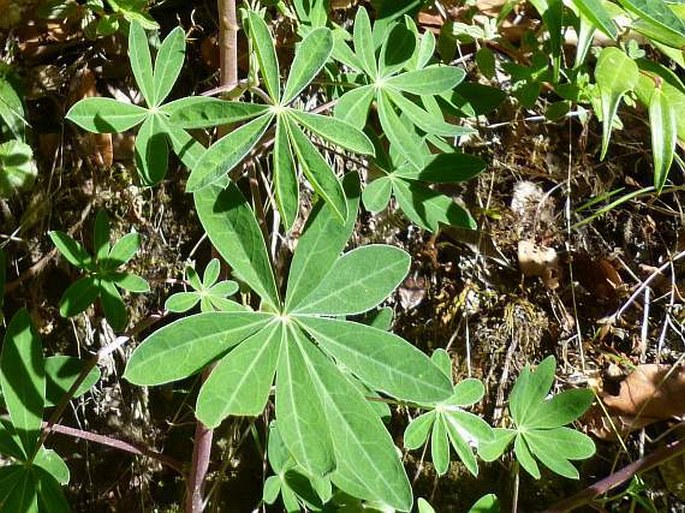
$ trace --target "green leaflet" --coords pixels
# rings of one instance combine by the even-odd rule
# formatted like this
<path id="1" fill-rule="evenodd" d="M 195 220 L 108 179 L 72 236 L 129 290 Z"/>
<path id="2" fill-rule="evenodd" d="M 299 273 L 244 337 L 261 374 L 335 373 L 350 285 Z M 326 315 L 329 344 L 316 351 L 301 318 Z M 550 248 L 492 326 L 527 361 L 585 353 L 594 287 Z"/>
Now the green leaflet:
<path id="1" fill-rule="evenodd" d="M 86 363 L 81 359 L 69 356 L 59 355 L 46 358 L 44 364 L 46 379 L 46 384 L 45 407 L 56 406 L 62 398 L 69 390 L 78 377 Z M 93 367 L 90 371 L 85 379 L 79 386 L 73 395 L 74 398 L 81 396 L 90 389 L 93 385 L 99 381 L 101 373 L 98 367 Z"/>
<path id="2" fill-rule="evenodd" d="M 135 143 L 135 155 L 136 165 L 144 185 L 154 185 L 159 183 L 163 179 L 166 174 L 168 163 L 168 141 L 164 131 L 164 125 L 160 115 L 156 114 L 150 114 L 142 124 L 138 132 Z"/>
<path id="3" fill-rule="evenodd" d="M 60 313 L 63 317 L 70 317 L 82 312 L 97 299 L 99 292 L 99 280 L 94 277 L 90 276 L 79 279 L 70 285 L 64 293 L 60 301 L 59 307 Z"/>
<path id="4" fill-rule="evenodd" d="M 374 51 L 375 47 L 373 40 L 370 21 L 366 10 L 364 7 L 357 9 L 353 30 L 353 39 L 356 54 L 364 71 L 371 77 L 375 78 L 378 74 L 378 70 Z"/>
<path id="5" fill-rule="evenodd" d="M 188 97 L 168 104 L 162 108 L 169 114 L 169 123 L 187 129 L 204 128 L 231 124 L 241 121 L 248 120 L 266 113 L 270 107 L 263 105 L 234 101 L 229 101 L 205 97 Z"/>
<path id="6" fill-rule="evenodd" d="M 362 324 L 323 318 L 297 316 L 297 321 L 320 345 L 322 349 L 337 361 L 353 371 L 358 378 L 372 389 L 380 391 L 401 400 L 423 403 L 446 400 L 452 392 L 451 382 L 431 361 L 426 355 L 394 334 Z"/>
<path id="7" fill-rule="evenodd" d="M 676 112 L 671 104 L 669 96 L 660 88 L 656 88 L 651 97 L 649 105 L 649 113 L 654 170 L 654 182 L 655 188 L 659 194 L 664 186 L 674 157 L 677 140 L 677 135 Z"/>
<path id="8" fill-rule="evenodd" d="M 174 152 L 181 160 L 187 168 L 192 169 L 199 161 L 205 152 L 205 148 L 184 130 L 173 126 L 165 119 L 161 116 L 161 123 L 165 130 L 165 133 Z"/>
<path id="9" fill-rule="evenodd" d="M 60 483 L 49 473 L 41 468 L 37 467 L 33 469 L 37 482 L 37 487 L 38 503 L 41 513 L 69 513 L 71 510 L 62 491 Z"/>
<path id="10" fill-rule="evenodd" d="M 393 146 L 402 156 L 416 167 L 421 168 L 424 166 L 425 156 L 420 145 L 416 143 L 415 137 L 395 112 L 387 93 L 382 90 L 377 97 L 377 103 L 379 119 L 385 131 L 386 136 Z"/>
<path id="11" fill-rule="evenodd" d="M 70 472 L 64 460 L 53 450 L 41 447 L 33 462 L 36 467 L 39 467 L 46 472 L 61 485 L 68 485 L 70 478 Z"/>
<path id="12" fill-rule="evenodd" d="M 517 379 L 509 396 L 509 408 L 513 418 L 517 425 L 527 425 L 527 420 L 535 414 L 539 405 L 545 398 L 549 392 L 554 381 L 554 374 L 556 363 L 555 358 L 551 356 L 546 358 L 538 365 L 535 371 L 531 370 L 529 364 L 525 367 Z"/>
<path id="13" fill-rule="evenodd" d="M 223 419 L 230 415 L 258 416 L 266 405 L 276 369 L 282 337 L 283 323 L 273 322 L 242 342 L 219 362 L 201 388 L 197 401 L 197 418 L 208 427 L 217 427 Z"/>
<path id="14" fill-rule="evenodd" d="M 143 28 L 139 23 L 131 23 L 129 31 L 129 47 L 128 52 L 132 70 L 137 83 L 146 101 L 147 105 L 151 106 L 156 105 L 155 88 L 154 84 L 152 62 L 147 37 Z"/>
<path id="15" fill-rule="evenodd" d="M 357 216 L 359 201 L 359 179 L 357 173 L 348 173 L 343 180 L 343 185 L 347 201 L 348 218 L 344 224 L 340 223 L 332 207 L 328 204 L 321 201 L 315 205 L 307 221 L 303 234 L 300 238 L 290 268 L 285 303 L 286 311 L 293 311 L 300 305 L 304 298 L 314 290 L 340 255 L 353 231 Z"/>
<path id="16" fill-rule="evenodd" d="M 87 131 L 98 133 L 116 133 L 125 131 L 141 123 L 148 115 L 147 109 L 135 105 L 123 103 L 110 98 L 93 97 L 84 99 L 75 104 L 67 113 L 65 117 Z"/>
<path id="17" fill-rule="evenodd" d="M 122 237 L 113 245 L 107 258 L 103 263 L 107 264 L 108 268 L 113 269 L 126 263 L 131 260 L 141 245 L 141 237 L 139 233 L 135 232 L 130 232 Z"/>
<path id="18" fill-rule="evenodd" d="M 368 210 L 375 213 L 383 210 L 387 207 L 391 197 L 392 191 L 392 179 L 386 175 L 367 184 L 362 194 L 362 200 L 365 207 Z"/>
<path id="19" fill-rule="evenodd" d="M 681 37 L 685 36 L 685 22 L 676 15 L 663 0 L 619 0 L 619 3 L 627 10 L 635 14 L 641 19 L 649 22 L 672 34 L 676 37 Z"/>
<path id="20" fill-rule="evenodd" d="M 612 39 L 617 39 L 618 31 L 610 15 L 605 8 L 602 0 L 573 0 L 573 2 L 580 11 L 587 19 L 591 21 L 594 26 L 598 28 Z"/>
<path id="21" fill-rule="evenodd" d="M 348 215 L 346 201 L 342 186 L 331 168 L 300 128 L 289 119 L 285 118 L 291 143 L 294 151 L 305 175 L 315 191 L 323 197 L 332 207 L 342 222 L 346 220 Z"/>
<path id="22" fill-rule="evenodd" d="M 155 59 L 155 63 L 153 77 L 155 92 L 155 106 L 159 106 L 168 96 L 177 80 L 182 68 L 185 56 L 185 34 L 182 27 L 176 27 L 164 40 Z"/>
<path id="23" fill-rule="evenodd" d="M 33 469 L 28 467 L 24 467 L 19 470 L 14 487 L 8 493 L 2 504 L 4 511 L 27 513 L 39 513 L 38 506 L 37 485 Z"/>
<path id="24" fill-rule="evenodd" d="M 267 113 L 247 123 L 223 137 L 206 150 L 191 171 L 186 186 L 186 192 L 195 192 L 213 183 L 230 171 L 243 160 L 248 153 L 264 135 L 273 118 L 273 114 Z"/>
<path id="25" fill-rule="evenodd" d="M 0 197 L 10 198 L 19 192 L 23 192 L 30 191 L 33 187 L 39 170 L 33 157 L 33 151 L 30 145 L 17 139 L 13 139 L 6 142 L 0 143 Z"/>
<path id="26" fill-rule="evenodd" d="M 462 82 L 466 75 L 463 69 L 451 66 L 443 66 L 435 65 L 429 67 L 408 72 L 388 78 L 385 83 L 386 84 L 401 91 L 418 95 L 434 95 L 443 93 L 452 89 Z"/>
<path id="27" fill-rule="evenodd" d="M 48 233 L 53 243 L 64 257 L 73 265 L 82 269 L 87 267 L 92 262 L 92 257 L 78 241 L 76 241 L 67 234 L 60 231 L 51 231 Z"/>
<path id="28" fill-rule="evenodd" d="M 449 468 L 450 454 L 449 442 L 444 421 L 441 416 L 436 416 L 432 426 L 431 439 L 431 457 L 438 475 L 442 475 L 446 474 Z"/>
<path id="29" fill-rule="evenodd" d="M 410 256 L 400 249 L 384 245 L 366 245 L 349 252 L 336 261 L 316 288 L 303 300 L 301 305 L 291 313 L 299 314 L 352 315 L 362 313 L 375 307 L 393 291 L 406 277 L 410 264 Z"/>
<path id="30" fill-rule="evenodd" d="M 266 302 L 275 307 L 279 306 L 280 302 L 272 269 L 263 236 L 254 214 L 240 191 L 232 182 L 225 190 L 215 186 L 205 188 L 195 194 L 195 203 L 199 218 L 212 243 L 219 253 L 231 266 L 238 277 L 244 281 Z"/>
<path id="31" fill-rule="evenodd" d="M 274 144 L 273 163 L 273 178 L 276 202 L 285 227 L 288 232 L 297 218 L 299 207 L 299 187 L 298 178 L 287 134 L 287 130 L 283 122 L 278 122 L 276 126 L 276 131 Z"/>
<path id="32" fill-rule="evenodd" d="M 110 251 L 110 246 L 109 242 L 110 236 L 110 228 L 108 216 L 104 210 L 100 210 L 96 213 L 96 217 L 93 230 L 93 248 L 96 261 L 100 261 L 106 258 Z M 80 247 L 83 253 L 90 257 L 87 253 L 84 248 Z M 59 248 L 61 253 L 66 256 L 62 248 Z M 67 257 L 70 263 L 74 264 L 71 258 Z"/>
<path id="33" fill-rule="evenodd" d="M 374 156 L 375 151 L 373 145 L 366 135 L 349 123 L 332 117 L 319 115 L 293 109 L 288 111 L 288 114 L 293 116 L 302 126 L 336 145 L 357 153 Z"/>
<path id="34" fill-rule="evenodd" d="M 45 397 L 45 374 L 41 340 L 32 325 L 29 313 L 26 309 L 21 309 L 14 316 L 8 325 L 0 355 L 0 383 L 4 400 L 14 428 L 20 437 L 25 454 L 31 455 L 35 449 L 40 434 Z"/>
<path id="35" fill-rule="evenodd" d="M 283 104 L 289 103 L 298 96 L 301 92 L 318 74 L 330 56 L 333 48 L 333 40 L 329 28 L 321 27 L 310 31 L 299 45 L 292 63 L 285 89 L 283 100 Z"/>
<path id="36" fill-rule="evenodd" d="M 457 125 L 453 125 L 445 122 L 441 117 L 435 117 L 398 92 L 388 88 L 386 93 L 391 102 L 397 106 L 400 111 L 404 114 L 419 128 L 425 133 L 451 137 L 475 133 L 473 129 Z"/>
<path id="37" fill-rule="evenodd" d="M 623 95 L 636 87 L 639 76 L 638 65 L 622 51 L 614 47 L 604 48 L 600 54 L 595 71 L 595 78 L 600 90 L 602 109 L 603 137 L 600 159 L 604 158 L 607 151 L 613 122 Z"/>
<path id="38" fill-rule="evenodd" d="M 417 47 L 417 41 L 416 34 L 403 23 L 399 23 L 393 26 L 383 41 L 380 52 L 380 57 L 378 63 L 379 75 L 384 78 L 389 76 L 403 68 L 412 57 Z"/>
<path id="39" fill-rule="evenodd" d="M 265 326 L 272 316 L 267 314 L 234 312 L 212 312 L 199 314 L 181 319 L 158 330 L 144 340 L 134 351 L 127 364 L 124 376 L 130 382 L 139 385 L 156 385 L 182 379 L 198 372 L 206 365 Z"/>
<path id="40" fill-rule="evenodd" d="M 105 315 L 113 330 L 120 331 L 126 327 L 127 323 L 127 316 L 126 307 L 118 290 L 114 284 L 108 280 L 103 279 L 99 281 L 100 288 L 99 292 L 101 304 L 103 308 Z"/>
<path id="41" fill-rule="evenodd" d="M 357 129 L 362 129 L 366 123 L 370 106 L 374 98 L 374 90 L 372 86 L 362 86 L 347 92 L 339 98 L 334 110 L 335 117 L 349 123 Z"/>
<path id="42" fill-rule="evenodd" d="M 275 104 L 279 104 L 281 99 L 280 78 L 279 66 L 276 53 L 268 27 L 262 18 L 258 13 L 248 10 L 247 15 L 249 30 L 249 34 L 254 47 L 262 76 L 268 93 Z"/>
<path id="43" fill-rule="evenodd" d="M 451 153 L 443 153 L 436 155 L 429 160 L 426 165 L 418 174 L 416 178 L 419 180 L 434 183 L 456 183 L 466 181 L 475 177 L 486 169 L 486 162 L 480 158 L 472 155 L 455 152 Z"/>

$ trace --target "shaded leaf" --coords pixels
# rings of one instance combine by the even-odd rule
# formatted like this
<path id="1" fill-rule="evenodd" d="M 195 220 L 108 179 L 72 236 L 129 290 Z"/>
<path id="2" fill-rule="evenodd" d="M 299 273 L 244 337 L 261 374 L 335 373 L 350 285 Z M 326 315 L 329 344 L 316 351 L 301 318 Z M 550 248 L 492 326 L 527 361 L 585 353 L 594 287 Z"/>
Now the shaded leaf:
<path id="1" fill-rule="evenodd" d="M 136 166 L 142 182 L 145 185 L 156 185 L 165 177 L 168 165 L 168 143 L 164 132 L 164 128 L 157 114 L 152 114 L 145 119 L 138 132 L 135 144 L 135 154 Z"/>
<path id="2" fill-rule="evenodd" d="M 80 278 L 69 286 L 62 296 L 59 307 L 61 317 L 70 317 L 82 312 L 96 300 L 100 293 L 99 280 L 91 276 Z"/>
<path id="3" fill-rule="evenodd" d="M 120 294 L 114 284 L 104 279 L 100 281 L 100 300 L 107 320 L 114 331 L 121 331 L 126 327 L 128 318 L 127 317 L 126 307 Z"/>
<path id="4" fill-rule="evenodd" d="M 45 359 L 46 390 L 45 399 L 45 407 L 57 406 L 63 397 L 69 390 L 87 364 L 87 362 L 78 358 L 64 355 L 56 355 Z M 101 374 L 99 368 L 95 366 L 91 369 L 86 377 L 73 394 L 74 399 L 79 397 L 88 391 L 93 385 L 99 381 Z"/>
<path id="5" fill-rule="evenodd" d="M 33 157 L 33 150 L 29 145 L 19 140 L 14 139 L 0 144 L 0 197 L 11 198 L 15 193 L 30 191 L 33 187 L 38 171 L 36 163 Z"/>
<path id="6" fill-rule="evenodd" d="M 463 69 L 452 66 L 443 66 L 436 65 L 425 68 L 407 72 L 388 78 L 384 83 L 399 90 L 405 92 L 418 95 L 436 95 L 453 89 L 457 85 L 462 82 L 466 75 Z"/>
<path id="7" fill-rule="evenodd" d="M 82 269 L 86 268 L 91 264 L 92 258 L 90 254 L 85 249 L 81 244 L 66 233 L 59 231 L 50 231 L 48 234 L 55 246 L 66 259 L 73 265 Z"/>

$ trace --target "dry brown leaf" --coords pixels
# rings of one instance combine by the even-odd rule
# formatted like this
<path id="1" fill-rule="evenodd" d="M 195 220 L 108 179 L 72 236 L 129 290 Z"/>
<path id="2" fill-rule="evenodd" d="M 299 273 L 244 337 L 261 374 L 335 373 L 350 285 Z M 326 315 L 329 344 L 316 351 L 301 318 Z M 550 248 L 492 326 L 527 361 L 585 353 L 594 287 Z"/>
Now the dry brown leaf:
<path id="1" fill-rule="evenodd" d="M 527 277 L 540 277 L 547 288 L 553 290 L 559 287 L 559 281 L 561 273 L 560 261 L 557 253 L 554 249 L 540 245 L 530 240 L 521 240 L 518 244 L 518 259 L 521 272 Z"/>
<path id="2" fill-rule="evenodd" d="M 623 280 L 612 263 L 607 259 L 603 257 L 593 258 L 586 253 L 582 252 L 573 253 L 574 276 L 584 288 L 594 296 L 606 300 L 615 300 L 618 296 L 618 288 L 623 284 Z"/>

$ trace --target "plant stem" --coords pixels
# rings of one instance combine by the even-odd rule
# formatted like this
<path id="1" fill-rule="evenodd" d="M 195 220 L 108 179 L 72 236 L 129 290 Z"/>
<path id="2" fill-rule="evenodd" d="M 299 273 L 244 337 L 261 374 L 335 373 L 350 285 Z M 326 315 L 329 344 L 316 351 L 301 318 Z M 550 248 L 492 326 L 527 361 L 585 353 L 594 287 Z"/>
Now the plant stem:
<path id="1" fill-rule="evenodd" d="M 520 475 L 520 466 L 518 461 L 514 461 L 514 477 L 513 481 L 512 504 L 512 510 L 511 508 L 512 513 L 518 513 L 518 499 L 519 495 Z"/>
<path id="2" fill-rule="evenodd" d="M 590 503 L 597 497 L 606 493 L 630 479 L 635 475 L 645 472 L 658 466 L 673 458 L 677 457 L 685 453 L 685 439 L 681 439 L 657 450 L 651 454 L 636 461 L 611 474 L 605 478 L 580 491 L 576 494 L 552 506 L 542 513 L 561 513 L 569 511 Z"/>
<path id="3" fill-rule="evenodd" d="M 230 89 L 238 84 L 237 53 L 237 34 L 239 29 L 236 12 L 236 4 L 235 0 L 218 0 L 218 7 L 220 30 L 219 38 L 220 50 L 220 77 L 221 87 L 226 87 Z"/>

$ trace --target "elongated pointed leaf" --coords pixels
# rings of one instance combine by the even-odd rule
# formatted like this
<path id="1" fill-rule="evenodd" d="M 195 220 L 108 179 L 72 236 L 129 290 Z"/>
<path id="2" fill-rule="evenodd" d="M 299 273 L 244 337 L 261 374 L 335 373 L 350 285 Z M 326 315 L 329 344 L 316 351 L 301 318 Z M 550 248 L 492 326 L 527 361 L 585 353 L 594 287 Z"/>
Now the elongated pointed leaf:
<path id="1" fill-rule="evenodd" d="M 235 275 L 245 282 L 265 301 L 275 307 L 280 304 L 275 279 L 262 233 L 254 214 L 241 192 L 233 183 L 229 183 L 228 187 L 223 190 L 216 186 L 207 187 L 195 194 L 195 203 L 199 218 L 212 243 L 219 253 L 231 266 Z"/>
<path id="2" fill-rule="evenodd" d="M 449 91 L 462 82 L 466 75 L 463 69 L 452 66 L 440 66 L 436 65 L 421 69 L 403 73 L 399 75 L 388 78 L 385 82 L 386 85 L 391 86 L 401 91 L 418 95 L 434 95 Z"/>
<path id="3" fill-rule="evenodd" d="M 380 76 L 387 77 L 404 67 L 412 57 L 415 51 L 417 44 L 416 34 L 403 23 L 399 23 L 394 25 L 387 35 L 383 42 L 379 60 Z"/>
<path id="4" fill-rule="evenodd" d="M 167 138 L 164 132 L 164 127 L 158 114 L 152 114 L 145 119 L 138 132 L 135 145 L 135 153 L 136 167 L 141 178 L 142 184 L 151 186 L 158 184 L 165 176 L 167 171 L 169 150 Z"/>
<path id="5" fill-rule="evenodd" d="M 177 80 L 182 68 L 185 56 L 185 34 L 182 27 L 177 27 L 164 39 L 156 57 L 153 77 L 155 89 L 155 105 L 160 105 L 168 96 Z"/>
<path id="6" fill-rule="evenodd" d="M 14 316 L 8 325 L 0 355 L 0 380 L 4 401 L 15 429 L 19 436 L 26 454 L 32 454 L 40 434 L 45 397 L 45 374 L 41 340 L 32 325 L 29 313 L 26 309 L 21 309 Z"/>
<path id="7" fill-rule="evenodd" d="M 381 303 L 405 278 L 410 266 L 411 258 L 407 253 L 395 247 L 383 245 L 366 245 L 349 252 L 335 262 L 316 289 L 311 292 L 293 312 L 300 314 L 353 315 L 365 312 Z"/>
<path id="8" fill-rule="evenodd" d="M 155 105 L 155 92 L 152 63 L 147 37 L 145 31 L 139 23 L 131 23 L 129 31 L 129 37 L 128 41 L 129 45 L 128 52 L 132 70 L 137 83 L 146 101 L 149 106 Z"/>
<path id="9" fill-rule="evenodd" d="M 265 114 L 255 119 L 226 135 L 206 150 L 191 172 L 186 185 L 186 192 L 195 192 L 211 184 L 229 172 L 238 165 L 263 136 L 273 118 L 272 114 Z"/>
<path id="10" fill-rule="evenodd" d="M 11 512 L 32 513 L 39 513 L 38 507 L 37 490 L 37 485 L 34 476 L 34 470 L 27 466 L 22 468 L 17 481 L 11 492 L 10 491 L 2 504 L 3 511 Z"/>
<path id="11" fill-rule="evenodd" d="M 180 292 L 172 295 L 166 300 L 164 308 L 172 312 L 180 313 L 188 311 L 197 305 L 201 298 L 201 295 L 196 292 Z"/>
<path id="12" fill-rule="evenodd" d="M 188 134 L 185 130 L 175 127 L 162 117 L 160 122 L 164 127 L 164 131 L 174 152 L 188 169 L 193 169 L 197 164 L 206 150 L 200 143 Z"/>
<path id="13" fill-rule="evenodd" d="M 542 402 L 549 392 L 554 381 L 554 375 L 556 364 L 555 356 L 549 356 L 542 361 L 533 372 L 528 364 L 516 380 L 509 397 L 509 407 L 513 418 L 518 426 L 527 426 L 526 422 L 535 412 L 540 403 Z"/>
<path id="14" fill-rule="evenodd" d="M 373 144 L 365 134 L 347 122 L 327 116 L 309 113 L 293 109 L 289 111 L 289 115 L 292 115 L 301 125 L 330 142 L 336 145 L 354 152 L 373 156 L 375 152 Z"/>
<path id="15" fill-rule="evenodd" d="M 52 231 L 48 233 L 53 243 L 64 257 L 73 265 L 82 269 L 87 267 L 92 262 L 92 257 L 81 244 L 66 233 L 59 231 Z"/>
<path id="16" fill-rule="evenodd" d="M 320 476 L 329 474 L 336 466 L 332 437 L 326 421 L 325 408 L 316 386 L 313 369 L 307 365 L 303 356 L 301 346 L 310 344 L 296 327 L 288 327 L 281 345 L 276 381 L 276 415 L 279 431 L 289 451 L 300 465 L 312 474 Z"/>
<path id="17" fill-rule="evenodd" d="M 41 468 L 35 468 L 34 471 L 37 481 L 37 487 L 38 503 L 41 513 L 70 513 L 71 509 L 62 491 L 60 483 L 51 475 L 46 471 Z"/>
<path id="18" fill-rule="evenodd" d="M 649 106 L 649 113 L 654 169 L 654 183 L 656 190 L 660 193 L 664 186 L 674 157 L 677 139 L 676 113 L 666 93 L 658 87 L 652 94 Z"/>
<path id="19" fill-rule="evenodd" d="M 489 462 L 497 460 L 504 452 L 516 435 L 516 430 L 501 428 L 494 428 L 493 430 L 494 438 L 492 442 L 488 442 L 481 444 L 478 448 L 479 456 L 485 461 Z"/>
<path id="20" fill-rule="evenodd" d="M 392 440 L 382 422 L 361 394 L 317 348 L 308 343 L 300 343 L 307 367 L 314 381 L 331 435 L 335 452 L 336 468 L 331 477 L 333 483 L 344 491 L 360 498 L 381 502 L 401 511 L 410 511 L 413 502 L 412 491 Z"/>
<path id="21" fill-rule="evenodd" d="M 685 22 L 669 8 L 668 4 L 662 0 L 619 0 L 619 3 L 627 10 L 635 14 L 641 19 L 645 19 L 661 28 L 670 32 L 677 36 L 685 37 Z"/>
<path id="22" fill-rule="evenodd" d="M 227 125 L 253 118 L 265 113 L 270 108 L 265 105 L 233 101 L 229 101 L 205 97 L 192 97 L 179 100 L 162 108 L 170 112 L 169 123 L 186 129 L 207 128 L 222 125 Z"/>
<path id="23" fill-rule="evenodd" d="M 406 180 L 398 179 L 393 182 L 393 189 L 400 208 L 411 221 L 430 231 L 436 231 L 440 223 L 448 225 L 459 226 L 470 229 L 476 229 L 476 224 L 471 215 L 450 198 L 431 189 L 419 183 Z"/>
<path id="24" fill-rule="evenodd" d="M 287 134 L 287 130 L 283 121 L 279 120 L 277 123 L 274 145 L 273 160 L 273 173 L 275 196 L 279 212 L 283 220 L 283 223 L 287 231 L 291 228 L 297 216 L 299 209 L 299 183 Z"/>
<path id="25" fill-rule="evenodd" d="M 93 245 L 97 261 L 104 259 L 108 255 L 110 248 L 109 244 L 110 232 L 109 220 L 107 214 L 104 210 L 99 210 L 96 215 L 93 232 Z"/>
<path id="26" fill-rule="evenodd" d="M 116 268 L 126 263 L 133 258 L 140 247 L 141 243 L 141 237 L 139 233 L 135 232 L 130 232 L 119 239 L 112 247 L 107 259 L 107 263 L 110 268 Z"/>
<path id="27" fill-rule="evenodd" d="M 469 442 L 475 438 L 471 432 L 466 429 L 465 423 L 458 418 L 458 414 L 470 415 L 464 412 L 458 411 L 453 414 L 446 414 L 440 416 L 451 444 L 458 456 L 473 476 L 478 476 L 478 465 Z M 474 418 L 483 423 L 485 426 L 478 426 L 483 429 L 490 429 L 486 422 L 474 415 L 471 419 L 472 423 L 469 427 L 473 427 L 476 422 Z"/>
<path id="28" fill-rule="evenodd" d="M 98 133 L 117 133 L 125 131 L 141 123 L 150 113 L 147 109 L 134 105 L 125 103 L 109 98 L 94 97 L 84 99 L 76 103 L 68 112 L 65 117 L 87 131 Z"/>
<path id="29" fill-rule="evenodd" d="M 599 29 L 612 39 L 616 39 L 618 32 L 617 28 L 610 15 L 605 8 L 602 0 L 573 0 L 573 2 L 580 11 L 587 19 L 591 21 L 593 25 Z"/>
<path id="30" fill-rule="evenodd" d="M 267 90 L 274 103 L 280 103 L 280 75 L 279 66 L 272 38 L 267 25 L 259 14 L 253 11 L 248 11 L 249 34 L 252 41 L 259 65 L 260 71 L 264 81 Z"/>
<path id="31" fill-rule="evenodd" d="M 62 296 L 59 306 L 60 315 L 64 317 L 70 317 L 78 314 L 82 312 L 96 300 L 99 295 L 99 280 L 91 276 L 80 278 L 69 286 Z"/>
<path id="32" fill-rule="evenodd" d="M 229 415 L 256 416 L 260 414 L 266 405 L 276 370 L 282 337 L 282 323 L 274 322 L 242 342 L 219 362 L 201 388 L 197 401 L 197 418 L 208 427 L 215 428 Z"/>
<path id="33" fill-rule="evenodd" d="M 412 420 L 405 430 L 403 438 L 405 447 L 411 450 L 417 449 L 423 445 L 427 440 L 435 419 L 436 414 L 435 411 L 429 411 Z"/>
<path id="34" fill-rule="evenodd" d="M 130 273 L 121 272 L 112 274 L 107 278 L 120 288 L 127 291 L 137 293 L 145 293 L 150 291 L 149 283 L 141 277 Z"/>
<path id="35" fill-rule="evenodd" d="M 304 173 L 314 190 L 324 198 L 332 207 L 342 222 L 346 220 L 348 215 L 346 201 L 343 189 L 339 181 L 328 164 L 308 138 L 296 124 L 288 120 L 288 131 L 293 148 Z"/>
<path id="36" fill-rule="evenodd" d="M 416 143 L 415 138 L 409 131 L 396 114 L 390 101 L 386 93 L 382 91 L 377 97 L 378 115 L 385 134 L 395 150 L 416 167 L 423 168 L 426 159 L 426 155 L 420 145 Z"/>
<path id="37" fill-rule="evenodd" d="M 70 389 L 86 365 L 86 361 L 74 357 L 62 355 L 55 355 L 45 359 L 46 388 L 45 407 L 49 407 L 57 405 L 63 397 Z M 79 397 L 85 393 L 100 379 L 101 373 L 98 367 L 93 367 L 73 395 L 74 398 Z"/>
<path id="38" fill-rule="evenodd" d="M 286 85 L 283 99 L 283 103 L 287 104 L 297 97 L 306 86 L 316 77 L 323 67 L 330 56 L 333 48 L 333 39 L 330 30 L 325 27 L 319 27 L 309 32 L 302 42 L 296 47 L 295 56 L 292 63 Z"/>
<path id="39" fill-rule="evenodd" d="M 486 162 L 480 158 L 475 156 L 456 152 L 451 153 L 442 153 L 434 156 L 418 174 L 416 179 L 428 182 L 437 183 L 456 183 L 472 179 L 486 169 Z"/>
<path id="40" fill-rule="evenodd" d="M 265 326 L 273 317 L 267 314 L 253 313 L 213 312 L 199 314 L 181 319 L 156 331 L 142 342 L 134 351 L 127 364 L 124 376 L 128 381 L 137 385 L 157 385 L 182 379 L 198 372 L 206 365 Z"/>
<path id="41" fill-rule="evenodd" d="M 561 427 L 574 421 L 584 414 L 593 402 L 594 396 L 593 391 L 586 389 L 577 389 L 562 392 L 549 399 L 542 402 L 530 413 L 528 418 L 525 423 L 525 428 L 533 428 L 540 429 Z"/>
<path id="42" fill-rule="evenodd" d="M 102 279 L 100 282 L 100 300 L 107 320 L 114 331 L 121 331 L 126 328 L 128 319 L 127 314 L 126 307 L 120 294 L 115 285 L 108 280 Z"/>
<path id="43" fill-rule="evenodd" d="M 331 54 L 332 58 L 340 62 L 346 66 L 357 72 L 362 72 L 362 66 L 360 61 L 356 54 L 351 50 L 347 42 L 351 38 L 349 34 L 346 30 L 338 27 L 332 29 L 333 41 L 333 50 Z"/>
<path id="44" fill-rule="evenodd" d="M 613 122 L 623 95 L 636 87 L 639 76 L 639 70 L 637 64 L 620 49 L 613 47 L 602 49 L 595 71 L 595 78 L 600 90 L 602 109 L 603 137 L 600 159 L 604 158 L 607 151 Z"/>
<path id="45" fill-rule="evenodd" d="M 673 71 L 658 63 L 645 58 L 636 60 L 641 71 L 638 83 L 635 92 L 638 98 L 643 105 L 648 108 L 654 91 L 656 82 L 660 82 L 660 88 L 664 94 L 668 97 L 670 106 L 677 112 L 676 119 L 677 131 L 679 139 L 685 140 L 685 85 Z"/>
<path id="46" fill-rule="evenodd" d="M 372 389 L 380 391 L 402 400 L 424 403 L 437 402 L 447 399 L 452 393 L 452 383 L 425 354 L 401 338 L 391 333 L 358 323 L 322 318 L 297 316 L 297 320 L 319 343 L 324 351 L 334 357 L 337 362 L 341 363 Z"/>
<path id="47" fill-rule="evenodd" d="M 20 461 L 24 461 L 28 458 L 22 446 L 23 445 L 9 419 L 2 419 L 0 422 L 0 453 L 4 456 L 11 456 Z M 2 499 L 2 488 L 0 484 L 0 502 Z"/>
<path id="48" fill-rule="evenodd" d="M 353 30 L 353 37 L 355 52 L 358 57 L 363 69 L 369 77 L 376 78 L 378 73 L 375 52 L 375 48 L 372 34 L 370 21 L 366 9 L 363 7 L 357 9 Z"/>
<path id="49" fill-rule="evenodd" d="M 443 419 L 441 416 L 437 416 L 432 428 L 431 439 L 431 457 L 435 467 L 436 472 L 440 476 L 444 475 L 449 470 L 450 452 L 449 442 L 445 424 Z"/>
<path id="50" fill-rule="evenodd" d="M 343 180 L 343 184 L 347 201 L 348 216 L 345 223 L 341 225 L 333 208 L 327 203 L 320 201 L 312 210 L 307 221 L 303 234 L 300 238 L 290 267 L 285 305 L 287 311 L 292 311 L 301 304 L 302 300 L 314 290 L 340 255 L 353 231 L 356 220 L 359 202 L 359 179 L 357 173 L 348 173 Z"/>
<path id="51" fill-rule="evenodd" d="M 435 117 L 397 91 L 387 90 L 386 93 L 388 97 L 398 108 L 402 112 L 418 127 L 426 133 L 452 137 L 457 136 L 474 133 L 473 129 L 447 123 L 439 117 Z"/>
<path id="52" fill-rule="evenodd" d="M 593 455 L 595 451 L 594 442 L 586 435 L 572 429 L 560 427 L 552 430 L 533 430 L 523 435 L 532 453 L 546 466 L 554 472 L 570 479 L 578 479 L 579 475 L 577 469 L 567 461 L 571 459 L 584 459 Z"/>
<path id="53" fill-rule="evenodd" d="M 347 92 L 339 98 L 334 110 L 335 117 L 349 123 L 357 129 L 362 129 L 366 123 L 371 103 L 374 97 L 374 90 L 372 86 L 362 86 Z"/>
<path id="54" fill-rule="evenodd" d="M 527 471 L 530 475 L 536 479 L 540 479 L 541 476 L 539 468 L 528 447 L 522 435 L 517 435 L 514 441 L 514 452 L 517 460 L 523 469 Z"/>

